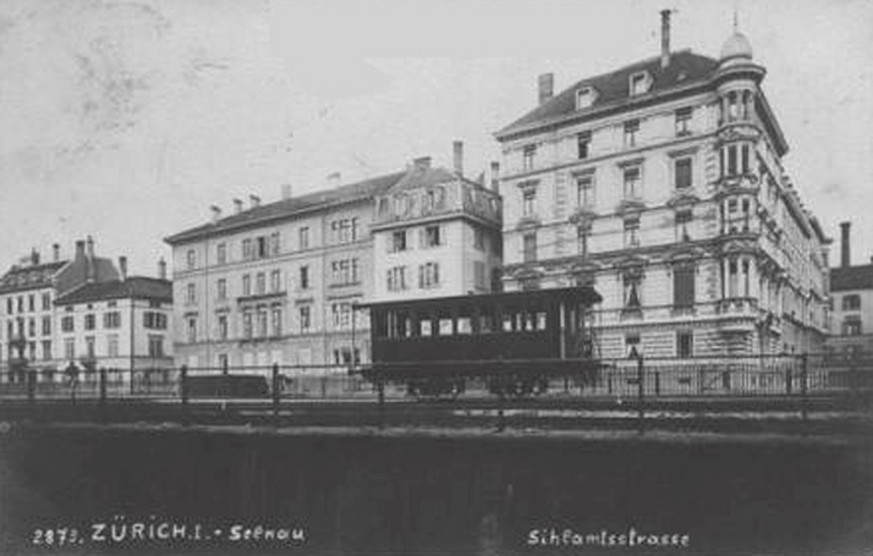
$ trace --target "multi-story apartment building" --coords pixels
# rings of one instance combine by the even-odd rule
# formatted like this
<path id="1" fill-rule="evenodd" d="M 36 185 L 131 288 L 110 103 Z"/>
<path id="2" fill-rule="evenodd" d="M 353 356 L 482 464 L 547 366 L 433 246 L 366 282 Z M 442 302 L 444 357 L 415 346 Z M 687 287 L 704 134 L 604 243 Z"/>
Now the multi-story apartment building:
<path id="1" fill-rule="evenodd" d="M 372 230 L 375 253 L 374 264 L 376 278 L 370 299 L 378 301 L 448 296 L 490 292 L 494 284 L 498 284 L 501 259 L 501 215 L 500 198 L 496 191 L 487 189 L 482 184 L 463 178 L 462 143 L 455 142 L 455 170 L 431 167 L 429 158 L 417 159 L 404 176 L 376 200 L 376 212 Z"/>
<path id="2" fill-rule="evenodd" d="M 582 283 L 594 284 L 603 297 L 596 323 L 602 355 L 611 358 L 639 352 L 649 356 L 687 356 L 821 351 L 827 319 L 827 240 L 815 218 L 803 206 L 780 160 L 789 148 L 761 86 L 766 70 L 754 62 L 749 41 L 737 31 L 726 40 L 718 60 L 686 50 L 671 52 L 669 42 L 669 12 L 662 12 L 662 55 L 599 76 L 583 79 L 555 96 L 551 73 L 539 78 L 540 105 L 495 134 L 503 150 L 504 282 L 506 289 L 543 288 Z"/>
<path id="3" fill-rule="evenodd" d="M 21 371 L 24 365 L 41 371 L 39 378 L 45 380 L 51 379 L 54 373 L 63 363 L 62 354 L 58 351 L 59 323 L 55 302 L 58 297 L 85 284 L 118 279 L 118 273 L 110 259 L 95 256 L 93 239 L 89 236 L 87 240 L 77 241 L 73 259 L 61 259 L 60 244 L 53 245 L 53 256 L 51 262 L 43 262 L 38 252 L 34 250 L 29 257 L 23 259 L 0 278 L 0 311 L 5 311 L 5 323 L 0 329 L 0 354 L 5 354 L 3 380 L 14 380 L 22 379 L 15 371 Z"/>
<path id="4" fill-rule="evenodd" d="M 126 371 L 113 375 L 117 381 L 129 382 L 133 375 L 128 371 L 168 369 L 173 366 L 172 347 L 169 341 L 169 328 L 172 317 L 172 283 L 167 279 L 126 275 L 126 257 L 119 260 L 121 275 L 120 279 L 86 283 L 57 297 L 58 330 L 56 336 L 60 353 L 55 358 L 66 361 L 65 369 L 71 363 L 81 367 L 102 368 Z"/>
<path id="5" fill-rule="evenodd" d="M 850 261 L 850 222 L 842 222 L 841 227 L 841 266 L 830 270 L 830 287 L 833 303 L 833 317 L 830 336 L 827 342 L 827 350 L 837 356 L 860 357 L 873 357 L 873 260 L 868 264 L 851 266 Z"/>

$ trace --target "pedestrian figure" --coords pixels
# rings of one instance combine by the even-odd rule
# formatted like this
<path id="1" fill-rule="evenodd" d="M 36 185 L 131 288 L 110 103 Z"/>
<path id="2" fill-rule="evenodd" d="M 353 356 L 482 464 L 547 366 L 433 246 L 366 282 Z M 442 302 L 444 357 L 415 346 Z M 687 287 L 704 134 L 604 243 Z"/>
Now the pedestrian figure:
<path id="1" fill-rule="evenodd" d="M 79 370 L 75 363 L 71 362 L 64 371 L 67 376 L 68 382 L 70 384 L 71 392 L 71 400 L 75 405 L 76 397 L 76 392 L 79 380 Z"/>

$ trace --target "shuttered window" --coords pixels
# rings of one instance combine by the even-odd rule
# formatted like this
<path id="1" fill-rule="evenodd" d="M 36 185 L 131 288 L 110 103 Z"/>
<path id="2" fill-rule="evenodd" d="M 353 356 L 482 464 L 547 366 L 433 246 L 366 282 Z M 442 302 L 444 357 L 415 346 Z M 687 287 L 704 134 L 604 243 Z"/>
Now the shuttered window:
<path id="1" fill-rule="evenodd" d="M 674 270 L 674 306 L 682 308 L 692 307 L 694 303 L 695 292 L 694 283 L 694 275 L 695 271 L 693 266 L 677 266 Z"/>

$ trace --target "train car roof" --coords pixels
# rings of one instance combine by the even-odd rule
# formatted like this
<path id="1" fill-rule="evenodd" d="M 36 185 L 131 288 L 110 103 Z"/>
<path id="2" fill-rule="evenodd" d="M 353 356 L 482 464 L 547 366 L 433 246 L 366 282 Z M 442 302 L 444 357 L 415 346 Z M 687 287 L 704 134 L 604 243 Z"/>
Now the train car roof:
<path id="1" fill-rule="evenodd" d="M 526 290 L 486 294 L 471 294 L 459 296 L 397 300 L 355 304 L 356 308 L 394 308 L 413 307 L 418 309 L 443 306 L 454 306 L 465 303 L 482 303 L 487 301 L 502 302 L 537 301 L 558 298 L 570 299 L 574 298 L 583 303 L 594 304 L 603 300 L 600 295 L 592 286 L 577 286 L 579 287 L 556 288 L 536 290 Z"/>

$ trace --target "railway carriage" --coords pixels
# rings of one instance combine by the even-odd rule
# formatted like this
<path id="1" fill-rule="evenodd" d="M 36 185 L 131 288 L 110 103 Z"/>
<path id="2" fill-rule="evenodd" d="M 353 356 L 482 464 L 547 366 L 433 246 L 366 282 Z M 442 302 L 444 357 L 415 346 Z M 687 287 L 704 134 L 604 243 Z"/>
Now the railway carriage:
<path id="1" fill-rule="evenodd" d="M 567 288 L 375 303 L 359 306 L 370 309 L 372 364 L 361 371 L 366 378 L 380 384 L 387 382 L 406 384 L 408 393 L 421 397 L 455 396 L 463 392 L 471 379 L 483 379 L 492 393 L 519 397 L 542 393 L 547 390 L 550 377 L 572 377 L 576 384 L 590 384 L 597 379 L 597 347 L 590 326 L 591 307 L 602 299 L 592 287 Z"/>

